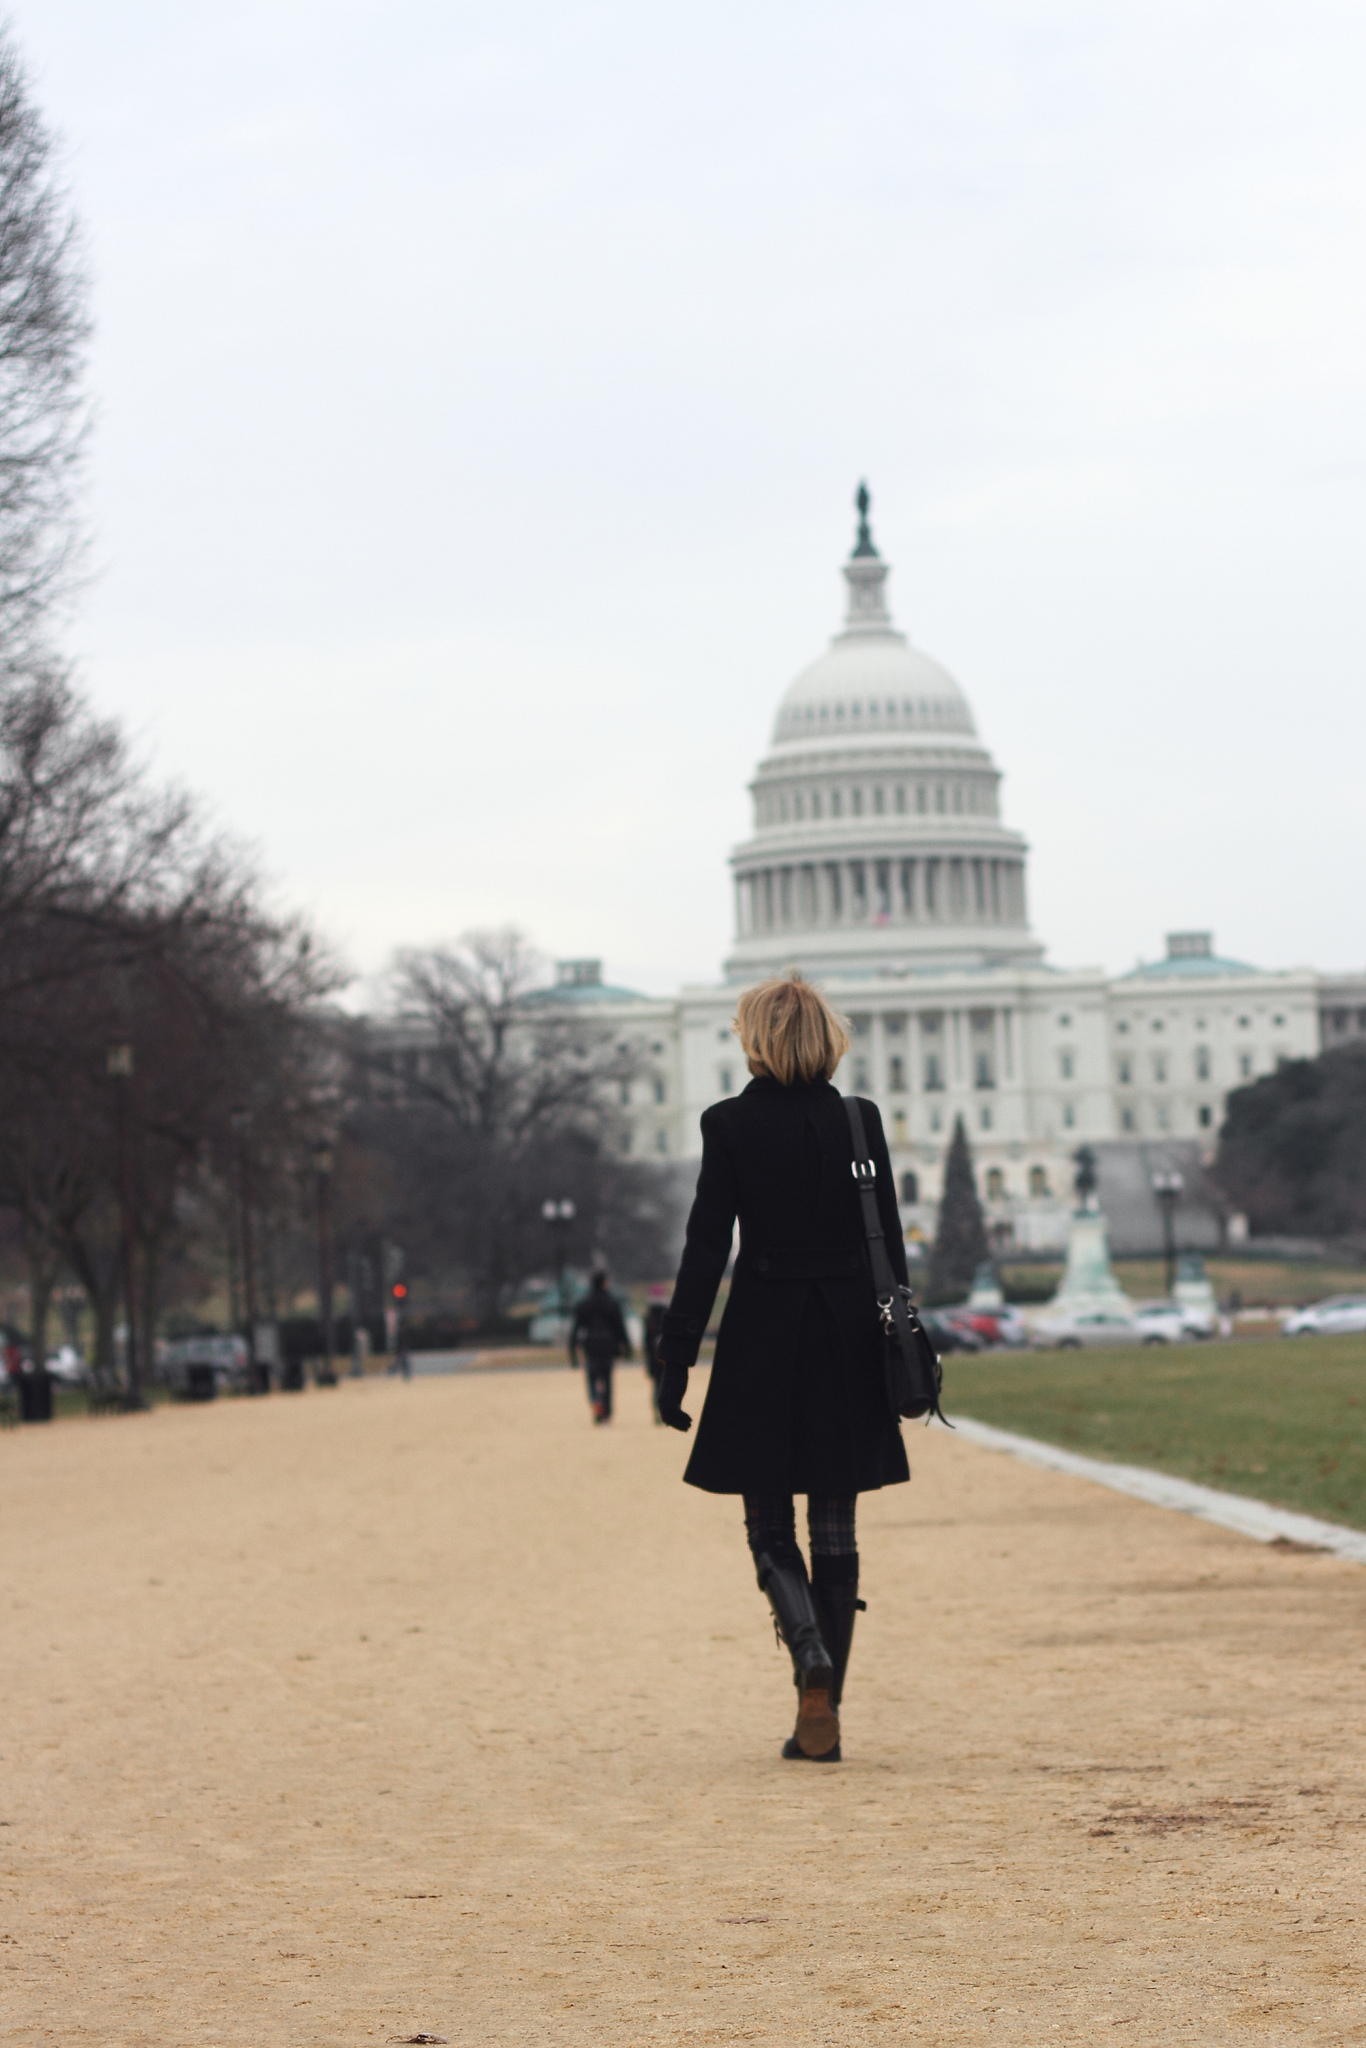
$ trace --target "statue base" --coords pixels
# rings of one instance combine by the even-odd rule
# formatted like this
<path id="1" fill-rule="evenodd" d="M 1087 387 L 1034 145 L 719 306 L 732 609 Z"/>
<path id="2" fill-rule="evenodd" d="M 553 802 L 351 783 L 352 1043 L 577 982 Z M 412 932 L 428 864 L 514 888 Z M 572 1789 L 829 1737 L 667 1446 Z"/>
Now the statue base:
<path id="1" fill-rule="evenodd" d="M 1005 1298 L 994 1267 L 988 1260 L 978 1268 L 966 1304 L 967 1308 L 987 1311 L 998 1310 L 1005 1306 Z"/>
<path id="2" fill-rule="evenodd" d="M 1101 1311 L 1131 1315 L 1133 1304 L 1119 1284 L 1110 1261 L 1105 1216 L 1096 1209 L 1074 1212 L 1070 1224 L 1066 1269 L 1060 1286 L 1049 1306 L 1049 1313 L 1071 1315 Z"/>

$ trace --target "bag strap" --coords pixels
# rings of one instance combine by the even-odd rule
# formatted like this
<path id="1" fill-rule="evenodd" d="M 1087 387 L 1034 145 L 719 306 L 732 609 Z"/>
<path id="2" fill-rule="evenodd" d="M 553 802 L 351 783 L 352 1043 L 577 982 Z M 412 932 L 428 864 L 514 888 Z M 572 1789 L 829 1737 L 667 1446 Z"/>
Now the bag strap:
<path id="1" fill-rule="evenodd" d="M 908 1366 L 918 1341 L 933 1358 L 933 1349 L 915 1310 L 895 1276 L 889 1259 L 876 1190 L 876 1165 L 870 1156 L 861 1109 L 856 1098 L 843 1097 L 853 1144 L 852 1170 L 859 1193 L 878 1306 L 889 1334 L 894 1328 Z M 930 1402 L 929 1412 L 947 1423 L 936 1397 Z"/>
<path id="2" fill-rule="evenodd" d="M 876 1167 L 870 1156 L 861 1110 L 856 1097 L 843 1098 L 852 1137 L 854 1155 L 852 1169 L 859 1195 L 876 1291 L 879 1297 L 896 1296 L 897 1285 L 888 1254 L 876 1192 Z"/>

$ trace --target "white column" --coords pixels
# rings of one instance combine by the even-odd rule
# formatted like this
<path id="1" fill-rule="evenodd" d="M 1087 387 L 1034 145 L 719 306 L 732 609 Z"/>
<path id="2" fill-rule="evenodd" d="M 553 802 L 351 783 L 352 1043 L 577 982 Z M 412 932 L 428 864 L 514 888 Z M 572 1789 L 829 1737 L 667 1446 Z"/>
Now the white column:
<path id="1" fill-rule="evenodd" d="M 898 914 L 902 922 L 913 922 L 916 917 L 916 894 L 918 883 L 918 862 L 912 857 L 903 857 L 897 864 L 898 891 Z"/>
<path id="2" fill-rule="evenodd" d="M 812 863 L 806 863 L 799 869 L 800 921 L 807 929 L 817 924 L 817 867 Z"/>

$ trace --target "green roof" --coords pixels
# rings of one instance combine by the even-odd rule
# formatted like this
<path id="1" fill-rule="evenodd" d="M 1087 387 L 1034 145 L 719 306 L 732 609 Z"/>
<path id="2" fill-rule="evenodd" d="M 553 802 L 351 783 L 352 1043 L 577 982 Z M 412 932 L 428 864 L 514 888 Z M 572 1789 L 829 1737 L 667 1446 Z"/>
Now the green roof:
<path id="1" fill-rule="evenodd" d="M 559 983 L 531 991 L 522 998 L 523 1004 L 586 1006 L 651 1000 L 638 992 L 614 985 L 593 982 L 589 983 Z"/>
<path id="2" fill-rule="evenodd" d="M 1219 976 L 1257 976 L 1266 971 L 1252 965 L 1209 954 L 1193 954 L 1166 958 L 1152 963 L 1143 964 L 1117 979 L 1122 981 L 1141 980 L 1207 978 Z"/>

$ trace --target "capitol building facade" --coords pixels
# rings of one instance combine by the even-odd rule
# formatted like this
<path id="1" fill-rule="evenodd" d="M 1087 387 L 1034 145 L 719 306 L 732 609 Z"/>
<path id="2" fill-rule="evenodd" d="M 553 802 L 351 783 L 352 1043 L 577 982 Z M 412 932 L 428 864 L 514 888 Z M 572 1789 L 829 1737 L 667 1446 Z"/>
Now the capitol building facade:
<path id="1" fill-rule="evenodd" d="M 857 540 L 843 571 L 848 602 L 843 628 L 786 691 L 753 783 L 753 832 L 731 855 L 736 923 L 722 982 L 655 1001 L 604 984 L 596 961 L 560 962 L 555 997 L 612 1025 L 642 1056 L 642 1077 L 623 1091 L 624 1145 L 637 1156 L 684 1161 L 700 1152 L 700 1112 L 749 1079 L 730 1022 L 737 990 L 766 975 L 798 966 L 850 1021 L 854 1041 L 836 1085 L 877 1099 L 886 1128 L 908 1231 L 932 1231 L 948 1140 L 960 1115 L 972 1144 L 979 1188 L 1001 1244 L 1044 1251 L 1064 1240 L 1074 1153 L 1083 1142 L 1154 1158 L 1174 1150 L 1211 1157 L 1229 1091 L 1290 1058 L 1366 1033 L 1366 974 L 1330 977 L 1309 970 L 1267 971 L 1219 957 L 1208 932 L 1171 933 L 1163 960 L 1120 975 L 1051 966 L 1029 923 L 1026 841 L 1001 817 L 1000 774 L 957 682 L 895 627 L 888 605 L 888 568 L 873 543 L 862 489 Z"/>

